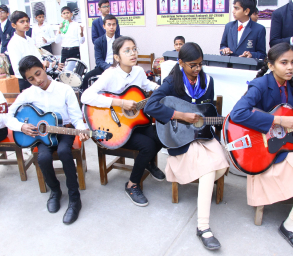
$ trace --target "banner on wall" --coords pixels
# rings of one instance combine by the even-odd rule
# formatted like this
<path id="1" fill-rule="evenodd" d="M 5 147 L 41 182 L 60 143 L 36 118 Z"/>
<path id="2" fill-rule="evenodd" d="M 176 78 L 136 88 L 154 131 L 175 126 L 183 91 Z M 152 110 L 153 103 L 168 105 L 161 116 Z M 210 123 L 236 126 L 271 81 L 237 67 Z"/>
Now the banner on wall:
<path id="1" fill-rule="evenodd" d="M 229 22 L 229 0 L 157 0 L 157 25 L 220 25 L 225 24 Z"/>
<path id="2" fill-rule="evenodd" d="M 110 14 L 114 15 L 119 21 L 119 26 L 145 26 L 144 2 L 145 0 L 109 0 L 110 8 Z M 91 28 L 93 20 L 94 20 L 101 16 L 101 12 L 99 10 L 98 1 L 92 0 L 87 0 L 88 14 L 88 23 Z"/>

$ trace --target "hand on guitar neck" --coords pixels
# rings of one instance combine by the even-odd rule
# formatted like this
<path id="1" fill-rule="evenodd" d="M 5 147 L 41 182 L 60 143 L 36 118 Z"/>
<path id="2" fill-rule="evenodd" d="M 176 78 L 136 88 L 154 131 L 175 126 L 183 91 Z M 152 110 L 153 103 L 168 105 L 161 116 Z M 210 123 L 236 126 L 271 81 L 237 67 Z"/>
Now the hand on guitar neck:
<path id="1" fill-rule="evenodd" d="M 113 98 L 111 106 L 112 105 L 113 106 L 118 106 L 126 110 L 136 110 L 137 106 L 137 102 L 136 102 L 132 100 L 118 99 L 114 99 Z"/>
<path id="2" fill-rule="evenodd" d="M 199 119 L 200 116 L 196 114 L 192 113 L 186 113 L 178 111 L 175 111 L 173 118 L 174 119 L 179 119 L 186 122 L 190 123 L 194 124 L 192 123 L 196 123 L 200 120 Z"/>
<path id="3" fill-rule="evenodd" d="M 293 117 L 291 116 L 274 116 L 274 124 L 276 124 L 280 125 L 285 128 L 293 129 Z"/>
<path id="4" fill-rule="evenodd" d="M 21 128 L 21 131 L 25 134 L 30 136 L 34 138 L 39 135 L 38 130 L 37 132 L 37 127 L 31 124 L 23 124 Z M 89 139 L 88 135 L 80 133 L 79 136 L 80 141 L 83 142 Z"/>

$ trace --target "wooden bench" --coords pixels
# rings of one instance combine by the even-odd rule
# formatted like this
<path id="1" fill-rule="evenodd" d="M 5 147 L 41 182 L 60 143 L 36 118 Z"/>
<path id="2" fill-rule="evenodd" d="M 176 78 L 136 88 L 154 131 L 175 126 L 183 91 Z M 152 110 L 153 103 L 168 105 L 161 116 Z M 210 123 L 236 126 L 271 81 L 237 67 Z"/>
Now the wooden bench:
<path id="1" fill-rule="evenodd" d="M 33 155 L 29 156 L 28 160 L 24 160 L 23 156 L 22 149 L 15 144 L 12 131 L 8 129 L 8 135 L 4 140 L 0 142 L 0 164 L 5 165 L 15 165 L 17 164 L 19 168 L 20 177 L 22 181 L 26 181 L 27 180 L 27 176 L 26 172 L 28 168 L 29 168 L 33 161 Z M 7 159 L 7 151 L 11 151 L 15 152 L 16 156 L 16 159 Z"/>
<path id="2" fill-rule="evenodd" d="M 83 143 L 79 140 L 79 136 L 76 136 L 72 147 L 72 151 L 73 159 L 76 159 L 76 168 L 78 177 L 79 185 L 80 190 L 84 190 L 86 189 L 85 178 L 85 173 L 87 170 L 86 158 L 85 153 L 84 143 Z M 37 160 L 38 156 L 38 149 L 36 146 L 33 150 L 33 161 L 36 167 L 36 171 L 37 173 L 40 190 L 41 193 L 46 193 L 47 189 L 43 175 Z M 55 168 L 55 172 L 56 174 L 60 174 L 64 173 L 63 168 Z M 58 155 L 56 150 L 53 154 L 53 161 L 58 160 L 60 160 L 59 159 Z"/>

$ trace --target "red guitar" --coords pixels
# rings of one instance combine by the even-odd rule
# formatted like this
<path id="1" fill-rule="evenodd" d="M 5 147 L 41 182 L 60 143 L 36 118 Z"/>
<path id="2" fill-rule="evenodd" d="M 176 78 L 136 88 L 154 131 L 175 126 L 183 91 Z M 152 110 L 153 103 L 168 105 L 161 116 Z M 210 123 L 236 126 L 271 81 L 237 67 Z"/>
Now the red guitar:
<path id="1" fill-rule="evenodd" d="M 151 122 L 150 117 L 143 113 L 143 109 L 146 104 L 147 100 L 143 90 L 136 86 L 130 86 L 124 91 L 120 94 L 115 94 L 108 92 L 101 92 L 100 94 L 110 97 L 115 98 L 127 100 L 133 100 L 137 102 L 137 107 L 135 111 L 128 111 L 116 106 L 109 108 L 101 108 L 85 105 L 84 109 L 84 113 L 86 121 L 91 130 L 95 128 L 95 127 L 99 127 L 99 130 L 102 130 L 113 133 L 113 137 L 108 141 L 98 141 L 101 145 L 109 149 L 116 149 L 121 147 L 127 142 L 131 135 L 133 130 L 137 127 L 142 127 L 150 124 Z"/>
<path id="2" fill-rule="evenodd" d="M 237 169 L 251 175 L 255 175 L 263 172 L 270 168 L 270 167 L 274 162 L 278 154 L 285 151 L 293 151 L 293 129 L 288 129 L 278 125 L 272 125 L 272 126 L 267 134 L 261 133 L 242 125 L 236 124 L 231 120 L 229 114 L 225 120 L 223 126 L 223 137 L 226 144 L 226 149 L 228 150 L 231 161 Z M 293 108 L 288 104 L 280 104 L 269 113 L 276 116 L 293 116 Z M 254 109 L 254 111 L 261 111 L 260 109 Z"/>

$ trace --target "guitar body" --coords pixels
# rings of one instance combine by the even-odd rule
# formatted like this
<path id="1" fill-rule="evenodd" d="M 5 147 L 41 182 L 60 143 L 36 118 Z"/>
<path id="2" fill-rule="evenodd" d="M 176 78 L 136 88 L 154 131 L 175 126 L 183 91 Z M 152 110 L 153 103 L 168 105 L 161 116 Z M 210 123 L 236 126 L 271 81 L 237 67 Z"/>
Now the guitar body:
<path id="1" fill-rule="evenodd" d="M 171 120 L 165 124 L 156 121 L 156 127 L 159 138 L 164 145 L 168 148 L 178 148 L 188 144 L 198 139 L 210 140 L 214 137 L 211 126 L 206 124 L 201 120 L 197 123 L 197 127 L 193 124 L 184 123 L 178 122 L 175 120 Z M 215 106 L 209 103 L 199 104 L 193 104 L 186 101 L 173 96 L 167 96 L 159 102 L 163 104 L 168 107 L 181 112 L 190 113 L 195 113 L 203 117 L 217 117 L 217 112 Z"/>
<path id="2" fill-rule="evenodd" d="M 113 136 L 110 140 L 106 141 L 98 141 L 101 145 L 109 149 L 116 149 L 122 147 L 129 139 L 133 131 L 137 127 L 142 127 L 151 124 L 151 119 L 147 115 L 143 113 L 143 108 L 135 113 L 132 111 L 125 111 L 120 107 L 114 106 L 113 108 L 119 120 L 119 124 L 113 120 L 112 115 L 111 109 L 107 108 L 101 108 L 85 105 L 84 109 L 84 113 L 86 121 L 91 130 L 102 130 L 107 131 L 113 134 Z M 101 94 L 112 98 L 128 100 L 133 100 L 137 102 L 144 100 L 146 98 L 144 93 L 139 87 L 135 86 L 130 86 L 124 91 L 120 94 L 115 94 L 108 92 L 101 92 Z"/>
<path id="3" fill-rule="evenodd" d="M 43 143 L 47 146 L 58 146 L 57 135 L 55 134 L 47 133 L 43 133 L 39 128 L 41 124 L 44 124 L 54 126 L 62 126 L 62 118 L 60 114 L 51 112 L 44 113 L 43 111 L 31 104 L 24 104 L 17 109 L 15 116 L 20 122 L 32 124 L 38 128 L 39 135 L 34 138 L 21 132 L 13 131 L 13 137 L 16 144 L 20 147 L 25 148 L 30 147 L 34 145 L 39 142 Z"/>
<path id="4" fill-rule="evenodd" d="M 234 166 L 239 170 L 251 175 L 259 174 L 270 168 L 279 153 L 284 152 L 293 151 L 293 134 L 291 130 L 284 128 L 279 125 L 273 125 L 267 134 L 263 134 L 254 130 L 238 124 L 235 124 L 228 114 L 223 126 L 223 137 L 226 144 L 226 148 L 228 149 L 230 158 Z M 275 116 L 293 116 L 293 108 L 288 104 L 280 104 L 269 113 Z M 254 111 L 260 111 L 262 110 L 254 109 Z"/>

